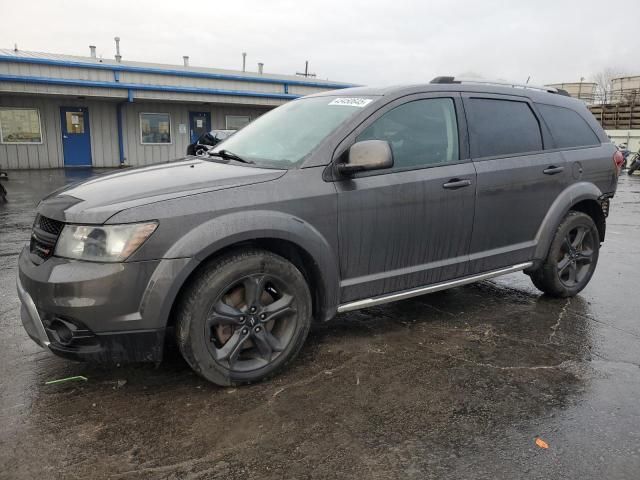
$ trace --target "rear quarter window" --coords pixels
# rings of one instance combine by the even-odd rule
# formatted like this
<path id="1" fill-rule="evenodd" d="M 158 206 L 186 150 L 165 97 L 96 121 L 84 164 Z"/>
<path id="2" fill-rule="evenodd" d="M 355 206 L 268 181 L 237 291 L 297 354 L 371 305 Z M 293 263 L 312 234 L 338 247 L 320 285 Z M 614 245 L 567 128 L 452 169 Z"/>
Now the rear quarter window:
<path id="1" fill-rule="evenodd" d="M 549 128 L 558 148 L 568 148 L 599 145 L 600 143 L 598 138 L 586 121 L 576 112 L 570 109 L 562 107 L 543 104 L 536 104 L 537 107 L 545 122 Z"/>
<path id="2" fill-rule="evenodd" d="M 470 98 L 465 104 L 468 110 L 469 126 L 473 157 L 486 157 L 523 154 L 529 152 L 539 151 L 543 149 L 542 138 L 538 120 L 527 103 L 518 101 L 480 98 Z"/>

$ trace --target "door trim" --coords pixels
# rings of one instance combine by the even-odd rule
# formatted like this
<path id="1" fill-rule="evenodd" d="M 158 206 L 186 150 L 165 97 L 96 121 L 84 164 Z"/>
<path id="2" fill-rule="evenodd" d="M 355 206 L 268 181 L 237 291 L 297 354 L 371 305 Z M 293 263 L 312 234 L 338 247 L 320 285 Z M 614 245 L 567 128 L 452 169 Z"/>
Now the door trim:
<path id="1" fill-rule="evenodd" d="M 341 313 L 392 302 L 439 291 L 507 274 L 523 270 L 532 266 L 534 262 L 527 262 L 508 267 L 462 278 L 455 280 L 438 283 L 433 285 L 420 287 L 381 296 L 351 302 L 337 306 L 337 312 Z"/>
<path id="2" fill-rule="evenodd" d="M 414 265 L 400 268 L 389 271 L 378 272 L 358 277 L 349 278 L 340 282 L 340 288 L 356 286 L 380 280 L 384 280 L 406 275 L 423 272 L 434 269 L 462 263 L 469 261 L 469 254 L 431 262 L 426 264 Z"/>

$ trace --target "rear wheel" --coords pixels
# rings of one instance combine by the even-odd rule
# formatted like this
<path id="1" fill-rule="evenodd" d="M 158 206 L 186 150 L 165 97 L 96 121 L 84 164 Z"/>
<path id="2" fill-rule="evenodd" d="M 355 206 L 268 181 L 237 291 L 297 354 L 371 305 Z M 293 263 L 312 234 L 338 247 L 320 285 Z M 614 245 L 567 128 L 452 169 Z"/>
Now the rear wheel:
<path id="1" fill-rule="evenodd" d="M 189 287 L 179 307 L 176 332 L 178 345 L 185 359 L 195 371 L 208 380 L 220 385 L 232 385 L 256 382 L 273 374 L 296 356 L 305 340 L 311 324 L 311 296 L 304 277 L 296 267 L 285 259 L 270 252 L 258 250 L 244 250 L 227 255 L 209 264 Z"/>
<path id="2" fill-rule="evenodd" d="M 588 284 L 595 270 L 598 258 L 600 241 L 598 230 L 591 217 L 581 212 L 570 211 L 557 229 L 547 256 L 540 268 L 529 274 L 535 286 L 546 294 L 557 297 L 568 297 L 576 295 Z"/>

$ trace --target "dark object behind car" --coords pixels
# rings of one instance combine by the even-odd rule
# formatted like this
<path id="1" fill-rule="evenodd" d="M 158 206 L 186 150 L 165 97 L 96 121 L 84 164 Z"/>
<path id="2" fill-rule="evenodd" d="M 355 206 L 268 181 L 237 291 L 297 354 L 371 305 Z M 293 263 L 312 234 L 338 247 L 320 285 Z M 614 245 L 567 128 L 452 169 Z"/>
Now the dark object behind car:
<path id="1" fill-rule="evenodd" d="M 234 134 L 237 130 L 212 130 L 212 131 L 204 134 L 199 137 L 196 142 L 188 145 L 186 153 L 188 155 L 203 155 L 212 147 Z"/>
<path id="2" fill-rule="evenodd" d="M 253 382 L 271 375 L 294 358 L 304 342 L 312 321 L 330 320 L 335 314 L 415 296 L 517 271 L 525 271 L 540 290 L 555 297 L 574 296 L 586 286 L 595 270 L 600 243 L 604 240 L 609 199 L 615 193 L 621 155 L 583 103 L 552 91 L 451 83 L 383 89 L 359 88 L 324 93 L 293 101 L 267 113 L 209 151 L 210 157 L 191 158 L 106 175 L 52 194 L 39 204 L 31 244 L 20 254 L 18 287 L 25 327 L 35 341 L 62 355 L 79 359 L 160 361 L 165 332 L 174 332 L 184 358 L 201 376 L 222 385 Z"/>

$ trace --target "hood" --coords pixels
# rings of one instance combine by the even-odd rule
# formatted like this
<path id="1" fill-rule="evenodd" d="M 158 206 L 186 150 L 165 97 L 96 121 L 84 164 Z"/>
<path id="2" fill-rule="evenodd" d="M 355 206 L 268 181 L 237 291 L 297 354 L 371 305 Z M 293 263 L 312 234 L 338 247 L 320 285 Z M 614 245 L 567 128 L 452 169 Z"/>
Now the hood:
<path id="1" fill-rule="evenodd" d="M 113 215 L 123 210 L 147 204 L 190 195 L 274 180 L 285 174 L 287 170 L 275 170 L 215 162 L 196 158 L 188 158 L 166 163 L 128 169 L 91 178 L 56 191 L 43 199 L 38 208 L 40 214 L 63 222 L 99 224 L 106 222 Z"/>

